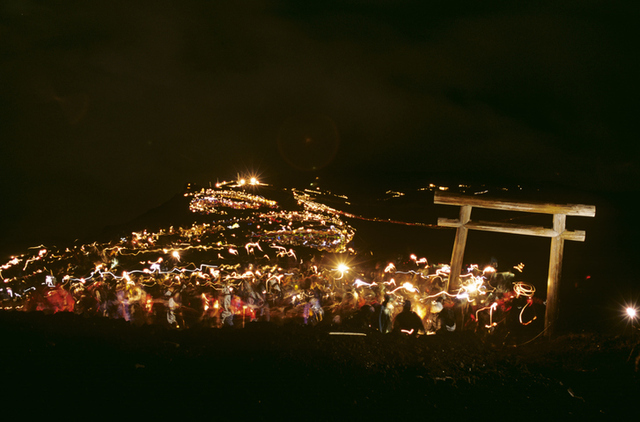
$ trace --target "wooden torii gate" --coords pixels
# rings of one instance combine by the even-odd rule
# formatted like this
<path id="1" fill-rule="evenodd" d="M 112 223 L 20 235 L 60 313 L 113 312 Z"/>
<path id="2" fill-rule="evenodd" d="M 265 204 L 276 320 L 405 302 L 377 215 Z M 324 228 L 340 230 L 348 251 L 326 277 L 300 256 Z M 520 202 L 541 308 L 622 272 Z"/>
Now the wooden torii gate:
<path id="1" fill-rule="evenodd" d="M 470 229 L 515 234 L 547 237 L 551 238 L 545 319 L 546 336 L 551 336 L 553 332 L 558 313 L 558 290 L 563 256 L 564 240 L 585 241 L 586 232 L 580 230 L 566 231 L 566 216 L 578 216 L 595 217 L 595 206 L 578 204 L 556 204 L 494 199 L 441 192 L 436 192 L 434 198 L 434 204 L 455 205 L 460 206 L 459 219 L 438 218 L 438 226 L 457 228 L 452 254 L 450 275 L 446 287 L 447 292 L 450 285 L 457 285 L 462 268 L 464 252 L 466 244 L 467 233 Z M 527 225 L 521 225 L 509 223 L 474 221 L 470 219 L 473 207 L 512 211 L 553 214 L 553 227 L 549 228 Z"/>

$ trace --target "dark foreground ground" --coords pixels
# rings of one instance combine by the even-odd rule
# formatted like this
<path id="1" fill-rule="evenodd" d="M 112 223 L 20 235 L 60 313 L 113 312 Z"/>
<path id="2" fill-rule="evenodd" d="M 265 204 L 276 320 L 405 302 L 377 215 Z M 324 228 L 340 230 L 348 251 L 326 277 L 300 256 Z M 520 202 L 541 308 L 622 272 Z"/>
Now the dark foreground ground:
<path id="1" fill-rule="evenodd" d="M 244 329 L 192 329 L 179 331 L 150 326 L 134 326 L 123 321 L 84 317 L 67 313 L 48 315 L 40 313 L 0 312 L 2 382 L 0 386 L 3 412 L 31 418 L 37 416 L 75 420 L 104 419 L 117 420 L 185 418 L 237 420 L 378 420 L 382 417 L 457 420 L 563 420 L 581 417 L 609 420 L 619 416 L 637 418 L 639 374 L 634 366 L 640 347 L 629 337 L 610 337 L 596 334 L 564 335 L 548 341 L 540 337 L 526 344 L 485 341 L 468 332 L 415 338 L 376 335 L 348 336 L 331 334 L 329 330 L 295 325 L 250 324 Z"/>

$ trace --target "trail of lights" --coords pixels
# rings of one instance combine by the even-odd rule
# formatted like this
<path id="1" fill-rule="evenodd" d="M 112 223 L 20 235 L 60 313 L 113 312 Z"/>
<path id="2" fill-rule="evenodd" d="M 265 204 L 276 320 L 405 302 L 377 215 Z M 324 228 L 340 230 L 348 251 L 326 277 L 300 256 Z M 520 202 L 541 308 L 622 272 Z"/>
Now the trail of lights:
<path id="1" fill-rule="evenodd" d="M 238 190 L 205 189 L 194 194 L 189 206 L 190 210 L 194 212 L 209 214 L 210 213 L 219 213 L 219 208 L 246 209 L 258 209 L 264 207 L 277 208 L 277 202 L 265 198 L 261 196 L 251 194 Z"/>
<path id="2" fill-rule="evenodd" d="M 477 317 L 488 309 L 491 323 L 499 300 L 490 284 L 496 269 L 487 266 L 481 273 L 477 265 L 467 266 L 467 274 L 460 274 L 461 285 L 457 291 L 447 292 L 442 288 L 451 271 L 448 265 L 430 265 L 427 259 L 411 254 L 405 263 L 391 263 L 376 273 L 356 265 L 340 266 L 333 262 L 314 261 L 309 251 L 357 254 L 349 245 L 356 231 L 342 218 L 425 226 L 431 225 L 361 217 L 317 202 L 315 191 L 292 191 L 294 198 L 304 211 L 281 210 L 276 202 L 243 190 L 245 186 L 264 186 L 255 180 L 246 182 L 224 182 L 211 189 L 187 193 L 190 199 L 187 211 L 205 216 L 209 221 L 194 223 L 189 227 L 163 228 L 155 232 L 143 229 L 107 243 L 94 243 L 63 248 L 40 246 L 29 248 L 26 254 L 14 256 L 0 268 L 2 304 L 5 309 L 42 310 L 92 313 L 131 321 L 142 318 L 181 327 L 195 323 L 182 314 L 182 309 L 198 309 L 200 320 L 207 320 L 216 326 L 226 324 L 234 315 L 241 316 L 243 325 L 246 318 L 300 318 L 306 323 L 320 323 L 324 314 L 336 314 L 345 321 L 361 306 L 380 304 L 386 295 L 390 296 L 389 309 L 395 314 L 405 299 L 410 299 L 423 321 L 434 321 L 444 307 L 468 305 Z M 532 297 L 536 287 L 525 283 L 516 283 L 513 288 L 516 296 Z M 521 272 L 525 264 L 513 267 Z M 345 196 L 332 195 L 347 202 Z"/>
<path id="3" fill-rule="evenodd" d="M 523 314 L 526 308 L 530 306 L 532 302 L 531 301 L 527 301 L 527 302 L 522 309 L 519 314 L 519 322 L 523 325 L 528 325 L 537 319 L 537 315 L 534 315 L 532 319 L 526 322 L 523 322 Z"/>
<path id="4" fill-rule="evenodd" d="M 403 289 L 409 292 L 414 293 L 418 293 L 419 291 L 417 288 L 410 283 L 409 282 L 405 282 L 400 286 L 390 292 L 392 294 L 401 289 Z"/>
<path id="5" fill-rule="evenodd" d="M 102 248 L 96 243 L 92 248 L 79 248 L 83 253 L 101 256 L 108 250 L 125 260 L 116 265 L 118 271 L 110 270 L 112 262 L 100 262 L 85 276 L 67 275 L 55 277 L 47 275 L 43 284 L 50 290 L 45 294 L 46 300 L 55 302 L 57 311 L 72 311 L 74 301 L 91 294 L 102 299 L 106 293 L 98 294 L 105 289 L 115 289 L 117 299 L 100 312 L 110 316 L 130 320 L 137 318 L 134 309 L 139 308 L 149 315 L 161 304 L 165 305 L 168 313 L 166 320 L 177 326 L 184 326 L 186 322 L 180 322 L 180 298 L 173 296 L 187 289 L 196 287 L 198 300 L 201 304 L 203 313 L 238 315 L 252 319 L 260 313 L 268 295 L 281 298 L 271 304 L 269 312 L 289 318 L 304 314 L 306 322 L 311 320 L 310 300 L 316 296 L 301 286 L 303 278 L 323 276 L 313 283 L 320 288 L 323 302 L 347 294 L 344 286 L 351 285 L 353 300 L 361 306 L 364 300 L 380 301 L 383 293 L 393 295 L 392 309 L 398 308 L 405 298 L 411 298 L 422 319 L 427 321 L 442 310 L 438 303 L 424 304 L 439 298 L 452 301 L 477 299 L 488 291 L 485 278 L 471 273 L 462 275 L 463 284 L 457 292 L 430 292 L 430 288 L 421 289 L 405 278 L 417 277 L 430 285 L 444 274 L 441 265 L 423 268 L 431 274 L 412 271 L 400 271 L 392 264 L 380 275 L 394 274 L 390 280 L 378 279 L 368 282 L 358 278 L 341 285 L 347 272 L 362 273 L 361 269 L 339 265 L 335 268 L 315 265 L 309 266 L 306 273 L 302 273 L 294 250 L 273 244 L 269 248 L 277 255 L 284 255 L 296 261 L 292 272 L 274 265 L 260 265 L 250 270 L 244 270 L 241 262 L 254 254 L 255 250 L 264 251 L 259 242 L 248 242 L 242 247 L 230 248 L 229 254 L 239 259 L 238 263 L 201 263 L 197 266 L 189 262 L 188 253 L 211 252 L 185 247 L 178 249 L 172 246 L 133 253 L 128 248 L 129 239 L 125 239 L 119 248 L 109 245 Z M 333 302 L 320 308 L 313 312 L 345 312 L 358 307 Z M 39 289 L 37 285 L 16 292 L 13 288 L 5 289 L 5 293 L 14 300 L 31 295 Z M 481 312 L 489 311 L 489 323 L 485 328 L 494 327 L 493 314 L 497 307 L 497 301 L 475 309 L 476 320 Z M 525 283 L 515 283 L 517 292 L 524 295 L 531 294 L 536 289 Z M 50 250 L 51 254 L 62 258 L 71 253 Z M 13 258 L 6 267 L 9 271 L 21 258 Z M 133 264 L 143 267 L 123 270 L 123 266 Z M 237 297 L 243 296 L 235 302 L 225 301 L 225 297 Z M 169 296 L 152 292 L 158 288 L 166 291 Z M 150 254 L 161 252 L 162 256 L 149 259 Z M 173 260 L 174 266 L 165 268 L 169 260 Z M 108 311 L 108 306 L 116 306 L 117 311 Z M 468 270 L 477 272 L 477 266 L 470 266 Z M 41 261 L 32 259 L 30 267 Z M 526 325 L 531 323 L 523 321 L 520 312 L 521 324 Z M 145 257 L 141 260 L 130 261 L 136 257 Z M 287 303 L 294 308 L 286 310 Z M 212 291 L 221 292 L 211 296 Z M 213 289 L 208 292 L 200 289 Z"/>
<path id="6" fill-rule="evenodd" d="M 530 284 L 522 282 L 517 282 L 515 283 L 514 284 L 514 292 L 517 294 L 515 295 L 527 297 L 529 298 L 533 296 L 536 290 L 534 286 Z"/>
<path id="7" fill-rule="evenodd" d="M 294 189 L 293 192 L 295 199 L 308 210 L 312 210 L 313 212 L 340 215 L 348 218 L 357 219 L 365 221 L 380 222 L 404 225 L 410 226 L 425 227 L 437 229 L 441 229 L 442 227 L 437 225 L 424 223 L 413 222 L 409 222 L 387 219 L 383 219 L 371 217 L 366 217 L 358 215 L 335 209 L 326 205 L 313 201 L 311 197 L 308 193 L 303 193 Z M 315 194 L 318 192 L 312 192 Z"/>
<path id="8" fill-rule="evenodd" d="M 497 324 L 493 322 L 493 313 L 497 308 L 498 304 L 497 302 L 493 302 L 490 306 L 488 306 L 478 309 L 475 314 L 476 316 L 476 320 L 479 320 L 479 313 L 488 309 L 490 317 L 489 324 L 485 325 L 485 328 L 491 328 L 496 326 Z"/>
<path id="9" fill-rule="evenodd" d="M 266 242 L 272 242 L 286 245 L 312 247 L 316 249 L 339 253 L 346 251 L 346 245 L 351 241 L 353 234 L 344 230 L 340 230 L 332 226 L 324 229 L 320 229 L 300 228 L 292 230 L 262 231 L 264 232 L 254 234 L 253 237 Z"/>
<path id="10" fill-rule="evenodd" d="M 89 276 L 79 278 L 69 277 L 64 279 L 73 282 L 80 282 L 85 283 L 93 280 L 96 275 L 102 278 L 105 276 L 109 276 L 118 281 L 121 280 L 130 280 L 132 275 L 138 274 L 143 275 L 151 275 L 155 274 L 160 275 L 182 274 L 186 273 L 190 274 L 197 273 L 204 273 L 204 269 L 217 269 L 220 267 L 216 265 L 201 264 L 199 268 L 191 270 L 187 268 L 180 268 L 174 267 L 168 271 L 161 271 L 156 267 L 147 269 L 139 270 L 123 271 L 121 277 L 112 272 L 97 270 L 89 274 Z"/>

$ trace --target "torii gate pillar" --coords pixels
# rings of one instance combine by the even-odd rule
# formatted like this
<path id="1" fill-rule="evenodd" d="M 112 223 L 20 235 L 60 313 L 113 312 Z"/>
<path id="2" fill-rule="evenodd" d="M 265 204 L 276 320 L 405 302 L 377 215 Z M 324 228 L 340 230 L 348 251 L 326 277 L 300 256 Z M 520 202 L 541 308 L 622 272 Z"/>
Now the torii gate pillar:
<path id="1" fill-rule="evenodd" d="M 552 325 L 557 321 L 558 311 L 559 284 L 563 259 L 564 239 L 562 236 L 566 227 L 566 214 L 553 214 L 553 229 L 558 235 L 551 238 L 550 256 L 549 263 L 549 268 L 547 284 L 547 301 L 545 315 L 545 329 L 549 336 L 553 331 Z"/>

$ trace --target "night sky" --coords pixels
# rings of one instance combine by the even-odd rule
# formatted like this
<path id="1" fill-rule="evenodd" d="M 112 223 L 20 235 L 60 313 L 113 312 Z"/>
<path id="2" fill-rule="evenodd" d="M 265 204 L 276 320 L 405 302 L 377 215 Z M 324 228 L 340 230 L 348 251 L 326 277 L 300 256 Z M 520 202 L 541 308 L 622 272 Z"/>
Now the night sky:
<path id="1" fill-rule="evenodd" d="M 634 1 L 321 1 L 274 1 L 230 2 L 197 0 L 167 1 L 46 1 L 2 0 L 0 7 L 0 189 L 1 195 L 0 242 L 2 246 L 81 236 L 111 224 L 122 224 L 172 197 L 188 182 L 205 184 L 257 171 L 266 182 L 285 185 L 317 175 L 351 178 L 372 175 L 404 178 L 430 174 L 468 172 L 516 181 L 527 180 L 556 183 L 565 187 L 632 194 L 640 190 L 640 148 L 637 141 L 638 88 L 637 7 Z"/>

